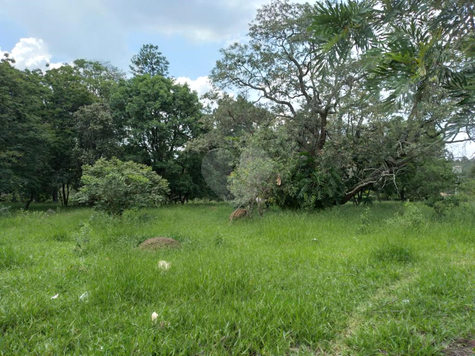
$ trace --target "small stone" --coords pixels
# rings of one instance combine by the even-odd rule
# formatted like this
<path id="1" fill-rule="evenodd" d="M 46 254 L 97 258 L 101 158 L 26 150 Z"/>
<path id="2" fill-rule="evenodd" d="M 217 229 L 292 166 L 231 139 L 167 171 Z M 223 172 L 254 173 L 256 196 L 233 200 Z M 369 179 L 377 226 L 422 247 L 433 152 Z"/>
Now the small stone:
<path id="1" fill-rule="evenodd" d="M 171 267 L 171 263 L 167 262 L 163 260 L 162 260 L 158 262 L 158 268 L 160 269 L 167 270 Z"/>

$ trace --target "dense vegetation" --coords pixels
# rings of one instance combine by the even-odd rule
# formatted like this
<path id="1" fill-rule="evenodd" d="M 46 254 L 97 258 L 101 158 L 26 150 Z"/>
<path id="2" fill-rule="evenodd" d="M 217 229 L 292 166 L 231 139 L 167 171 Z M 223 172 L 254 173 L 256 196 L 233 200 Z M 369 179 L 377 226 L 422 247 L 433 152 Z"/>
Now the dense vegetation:
<path id="1" fill-rule="evenodd" d="M 442 355 L 443 349 L 458 348 L 448 355 L 460 355 L 462 339 L 473 340 L 474 330 L 475 265 L 473 258 L 475 251 L 475 207 L 467 205 L 454 209 L 442 219 L 426 206 L 391 202 L 367 207 L 348 205 L 317 213 L 291 212 L 274 209 L 262 217 L 229 223 L 225 218 L 234 209 L 226 204 L 171 206 L 139 212 L 129 211 L 119 218 L 84 209 L 59 209 L 56 215 L 40 211 L 4 213 L 0 220 L 0 355 L 51 355 L 68 354 L 107 355 L 337 355 Z M 181 248 L 151 252 L 136 249 L 140 242 L 155 236 L 172 237 L 181 242 Z M 159 269 L 160 259 L 171 264 L 169 269 Z M 159 315 L 154 323 L 151 318 L 153 312 Z"/>
<path id="2" fill-rule="evenodd" d="M 207 95 L 211 104 L 204 108 L 195 93 L 168 76 L 168 61 L 155 45 L 145 45 L 131 61 L 131 78 L 110 64 L 80 59 L 71 64 L 43 72 L 14 69 L 14 58 L 3 58 L 0 63 L 0 200 L 24 201 L 26 209 L 32 201 L 59 200 L 65 207 L 70 201 L 70 192 L 79 189 L 84 165 L 92 165 L 99 159 L 116 158 L 149 166 L 169 183 L 168 200 L 184 202 L 194 198 L 214 197 L 221 194 L 210 190 L 201 174 L 201 160 L 211 149 L 225 150 L 233 174 L 232 189 L 238 204 L 245 205 L 264 198 L 286 207 L 322 208 L 354 200 L 360 203 L 371 191 L 380 197 L 420 200 L 436 199 L 440 192 L 454 193 L 456 181 L 445 143 L 471 138 L 474 130 L 474 57 L 473 3 L 461 0 L 425 1 L 351 1 L 340 3 L 294 4 L 280 0 L 258 10 L 255 21 L 250 24 L 248 42 L 234 44 L 222 50 L 222 55 L 211 75 L 216 91 Z M 244 157 L 251 152 L 259 152 L 261 163 L 250 175 Z M 232 97 L 218 89 L 233 89 L 241 94 Z"/>

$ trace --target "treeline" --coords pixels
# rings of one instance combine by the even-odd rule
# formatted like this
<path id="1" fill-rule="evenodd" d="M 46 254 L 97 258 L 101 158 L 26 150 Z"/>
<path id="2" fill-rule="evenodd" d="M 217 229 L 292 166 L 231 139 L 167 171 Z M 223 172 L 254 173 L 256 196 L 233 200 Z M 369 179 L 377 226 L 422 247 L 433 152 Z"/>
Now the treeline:
<path id="1" fill-rule="evenodd" d="M 458 133 L 465 132 L 469 138 L 475 135 L 475 65 L 474 4 L 462 0 L 354 1 L 339 3 L 295 4 L 280 0 L 260 8 L 249 29 L 248 41 L 225 47 L 210 76 L 216 90 L 206 95 L 209 106 L 203 107 L 196 94 L 168 77 L 168 62 L 155 45 L 146 45 L 131 61 L 131 79 L 109 64 L 83 60 L 45 72 L 16 70 L 8 57 L 0 64 L 0 143 L 1 171 L 0 193 L 26 199 L 59 199 L 67 206 L 70 192 L 80 184 L 81 167 L 103 158 L 115 157 L 148 165 L 170 183 L 170 200 L 183 202 L 192 198 L 219 196 L 226 199 L 232 198 L 241 206 L 269 200 L 282 206 L 315 209 L 353 201 L 358 203 L 371 196 L 417 200 L 439 199 L 441 192 L 455 192 L 457 180 L 446 144 L 462 139 Z M 209 151 L 206 170 L 213 193 L 202 176 L 201 163 Z M 240 93 L 233 96 L 224 93 L 228 90 Z"/>
<path id="2" fill-rule="evenodd" d="M 145 45 L 137 56 L 132 58 L 131 71 L 135 74 L 128 80 L 124 73 L 109 64 L 95 61 L 77 60 L 72 64 L 49 70 L 21 71 L 14 67 L 14 59 L 4 57 L 0 63 L 0 199 L 14 199 L 26 202 L 26 208 L 34 200 L 60 200 L 64 206 L 68 206 L 71 191 L 79 187 L 83 166 L 92 164 L 100 158 L 116 158 L 147 164 L 170 182 L 170 199 L 180 201 L 207 196 L 211 193 L 200 174 L 201 153 L 183 149 L 186 143 L 202 133 L 202 107 L 195 92 L 191 91 L 188 86 L 178 84 L 174 79 L 167 77 L 168 63 L 155 46 Z"/>

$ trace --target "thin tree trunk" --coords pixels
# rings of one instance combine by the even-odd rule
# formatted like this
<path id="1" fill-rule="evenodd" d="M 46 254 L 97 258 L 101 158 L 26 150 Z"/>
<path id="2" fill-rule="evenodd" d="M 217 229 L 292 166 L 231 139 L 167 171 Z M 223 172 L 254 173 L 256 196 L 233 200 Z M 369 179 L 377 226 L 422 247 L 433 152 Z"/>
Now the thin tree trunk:
<path id="1" fill-rule="evenodd" d="M 63 183 L 62 186 L 62 192 L 61 196 L 62 200 L 62 205 L 65 207 L 69 206 L 68 205 L 68 198 L 69 192 L 66 191 L 70 188 L 66 189 L 66 184 Z"/>
<path id="2" fill-rule="evenodd" d="M 34 194 L 32 191 L 29 199 L 26 203 L 25 208 L 25 210 L 28 210 L 30 205 L 34 199 Z"/>

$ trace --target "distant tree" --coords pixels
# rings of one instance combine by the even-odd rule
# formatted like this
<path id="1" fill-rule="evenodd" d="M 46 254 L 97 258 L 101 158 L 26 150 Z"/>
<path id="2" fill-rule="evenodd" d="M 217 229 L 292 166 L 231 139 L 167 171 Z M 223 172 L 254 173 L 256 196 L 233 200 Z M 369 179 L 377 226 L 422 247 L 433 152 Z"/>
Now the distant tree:
<path id="1" fill-rule="evenodd" d="M 61 201 L 64 206 L 68 205 L 70 191 L 73 187 L 78 186 L 81 175 L 81 163 L 75 151 L 77 139 L 76 124 L 75 125 L 74 113 L 79 110 L 82 106 L 89 105 L 99 100 L 97 96 L 89 90 L 78 68 L 71 66 L 63 66 L 59 68 L 47 71 L 44 77 L 46 87 L 49 91 L 45 97 L 46 111 L 44 118 L 51 128 L 54 135 L 52 145 L 52 156 L 50 161 L 50 165 L 54 173 L 51 184 L 56 190 L 60 190 Z"/>
<path id="2" fill-rule="evenodd" d="M 216 105 L 208 110 L 201 120 L 206 131 L 201 135 L 195 138 L 190 146 L 195 150 L 207 152 L 211 149 L 218 148 L 225 148 L 232 151 L 238 156 L 241 150 L 245 145 L 249 138 L 261 130 L 270 128 L 275 123 L 275 116 L 264 107 L 253 103 L 239 94 L 235 99 L 228 94 L 207 93 L 207 99 L 212 101 Z"/>
<path id="3" fill-rule="evenodd" d="M 25 210 L 41 191 L 50 172 L 48 163 L 51 144 L 50 126 L 41 120 L 44 112 L 42 77 L 41 72 L 20 71 L 12 66 L 14 61 L 6 57 L 0 61 L 0 189 L 0 193 L 6 193 L 19 192 L 26 200 Z"/>
<path id="4" fill-rule="evenodd" d="M 92 205 L 98 209 L 114 215 L 121 215 L 126 209 L 157 206 L 165 202 L 168 191 L 168 182 L 153 171 L 151 167 L 131 162 L 123 162 L 115 158 L 109 160 L 101 159 L 91 166 L 89 165 L 83 166 L 83 175 L 81 178 L 81 187 L 74 199 L 79 203 Z"/>
<path id="5" fill-rule="evenodd" d="M 77 138 L 77 147 L 76 147 L 78 158 L 82 165 L 88 164 L 92 164 L 100 158 L 111 158 L 114 156 L 118 156 L 120 148 L 119 145 L 120 141 L 119 128 L 115 125 L 108 105 L 101 103 L 93 103 L 93 104 L 81 107 L 74 114 L 74 119 Z"/>
<path id="6" fill-rule="evenodd" d="M 121 79 L 125 79 L 125 73 L 107 62 L 97 61 L 93 61 L 82 59 L 78 59 L 73 62 L 75 71 L 80 77 L 82 82 L 89 92 L 90 92 L 102 101 L 108 103 L 113 90 Z"/>
<path id="7" fill-rule="evenodd" d="M 164 77 L 168 75 L 168 71 L 169 63 L 165 56 L 159 51 L 159 47 L 151 44 L 147 44 L 142 46 L 138 54 L 133 56 L 131 60 L 130 70 L 134 76 L 138 76 L 148 74 L 151 76 L 159 75 Z"/>

